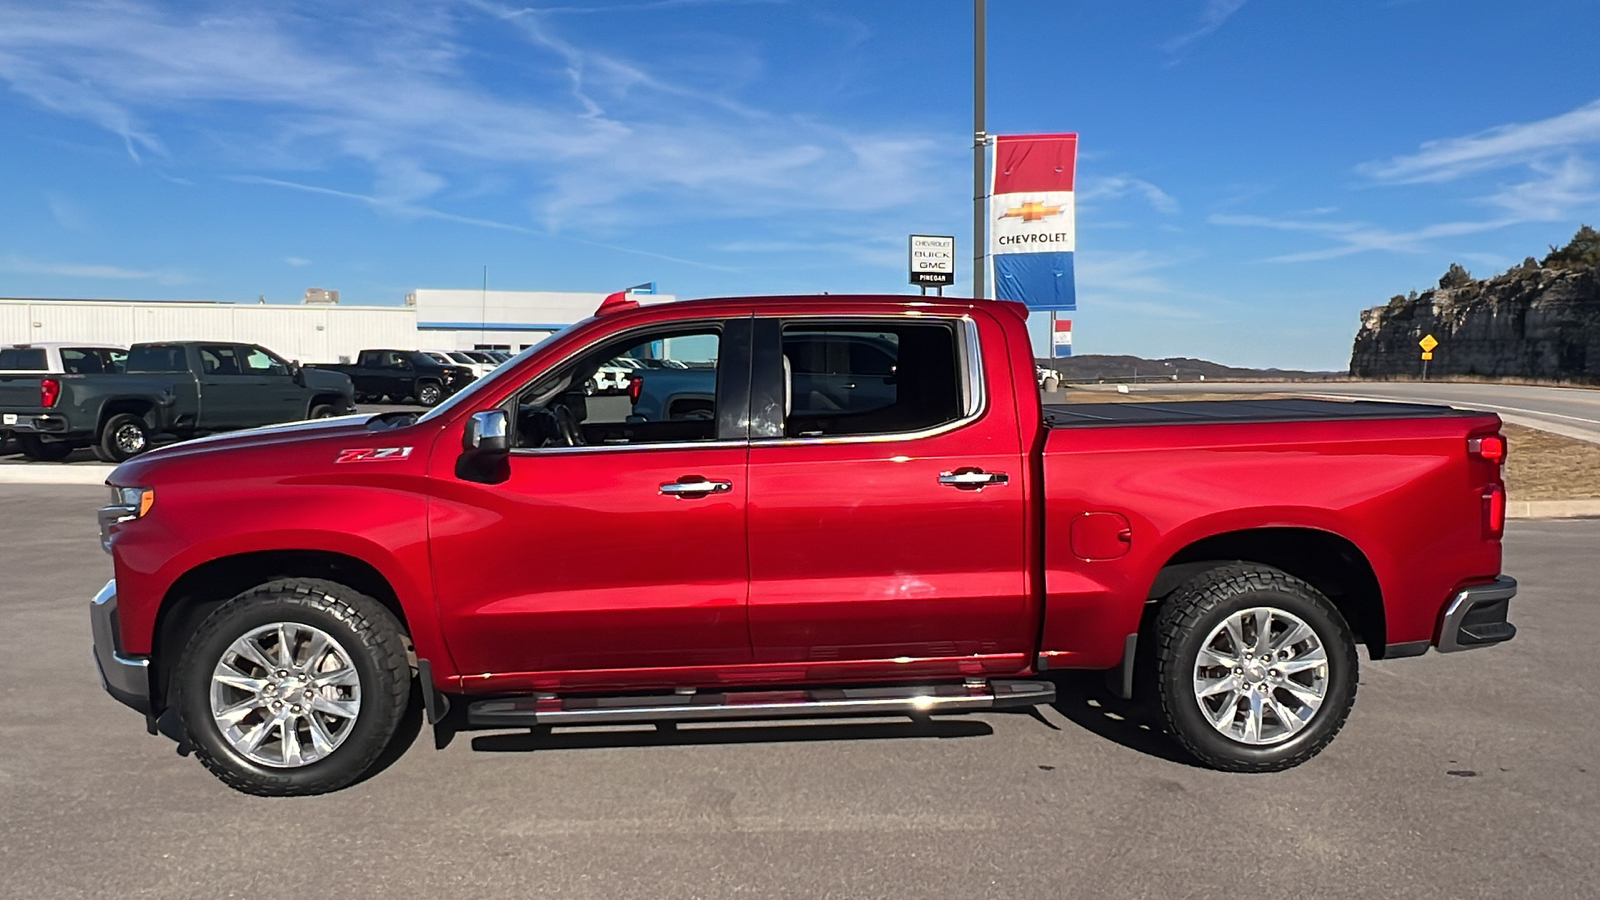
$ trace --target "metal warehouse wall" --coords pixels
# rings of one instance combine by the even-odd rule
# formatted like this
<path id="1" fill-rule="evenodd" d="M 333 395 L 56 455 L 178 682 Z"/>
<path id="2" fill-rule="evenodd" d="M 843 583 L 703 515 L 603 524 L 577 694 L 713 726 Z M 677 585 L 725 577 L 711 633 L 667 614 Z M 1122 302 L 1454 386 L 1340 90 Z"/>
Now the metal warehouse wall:
<path id="1" fill-rule="evenodd" d="M 419 349 L 423 342 L 418 334 L 415 310 L 408 308 L 216 304 L 208 303 L 0 299 L 0 344 L 52 341 L 77 341 L 126 345 L 146 341 L 181 340 L 225 340 L 259 344 L 287 358 L 307 362 L 331 362 L 351 357 L 363 348 Z"/>

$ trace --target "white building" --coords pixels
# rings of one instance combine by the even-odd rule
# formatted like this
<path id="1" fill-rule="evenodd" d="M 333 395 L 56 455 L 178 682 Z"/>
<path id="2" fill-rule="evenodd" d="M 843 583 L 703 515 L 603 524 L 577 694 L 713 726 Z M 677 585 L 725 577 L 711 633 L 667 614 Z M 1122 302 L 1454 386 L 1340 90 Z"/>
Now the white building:
<path id="1" fill-rule="evenodd" d="M 550 333 L 592 314 L 606 294 L 420 289 L 407 296 L 405 306 L 348 306 L 326 301 L 301 305 L 209 302 L 0 298 L 0 345 L 52 341 L 121 344 L 177 340 L 216 340 L 260 344 L 284 357 L 306 363 L 348 361 L 364 348 L 443 349 L 501 348 L 516 351 L 539 342 Z M 641 294 L 636 297 L 654 302 L 676 299 L 670 296 Z"/>
<path id="2" fill-rule="evenodd" d="M 417 326 L 426 349 L 501 349 L 517 351 L 536 344 L 553 332 L 591 315 L 605 298 L 605 293 L 496 291 L 433 289 L 419 289 L 406 296 L 406 303 L 416 309 Z M 673 296 L 639 291 L 629 295 L 642 302 L 666 302 L 677 299 Z"/>

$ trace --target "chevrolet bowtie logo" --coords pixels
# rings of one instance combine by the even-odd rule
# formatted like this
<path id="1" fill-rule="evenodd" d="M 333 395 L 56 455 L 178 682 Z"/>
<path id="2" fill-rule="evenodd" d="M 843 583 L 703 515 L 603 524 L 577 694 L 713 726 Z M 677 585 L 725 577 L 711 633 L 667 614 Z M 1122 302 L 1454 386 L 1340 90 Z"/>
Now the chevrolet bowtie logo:
<path id="1" fill-rule="evenodd" d="M 1037 201 L 1029 201 L 1018 207 L 1008 208 L 1001 218 L 1020 218 L 1025 222 L 1035 222 L 1060 214 L 1064 208 L 1060 206 L 1047 206 Z"/>

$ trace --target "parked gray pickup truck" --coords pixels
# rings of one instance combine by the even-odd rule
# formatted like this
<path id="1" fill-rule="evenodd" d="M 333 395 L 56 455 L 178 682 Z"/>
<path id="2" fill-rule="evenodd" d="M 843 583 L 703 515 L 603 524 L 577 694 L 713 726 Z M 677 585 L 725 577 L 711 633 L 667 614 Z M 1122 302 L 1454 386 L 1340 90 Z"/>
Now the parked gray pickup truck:
<path id="1" fill-rule="evenodd" d="M 354 412 L 353 384 L 341 374 L 303 369 L 256 345 L 219 342 L 136 343 L 130 350 L 122 371 L 92 374 L 0 375 L 0 430 L 14 433 L 29 459 L 60 460 L 79 447 L 92 447 L 99 459 L 119 463 L 149 448 L 152 438 L 163 433 L 185 438 L 203 434 Z"/>

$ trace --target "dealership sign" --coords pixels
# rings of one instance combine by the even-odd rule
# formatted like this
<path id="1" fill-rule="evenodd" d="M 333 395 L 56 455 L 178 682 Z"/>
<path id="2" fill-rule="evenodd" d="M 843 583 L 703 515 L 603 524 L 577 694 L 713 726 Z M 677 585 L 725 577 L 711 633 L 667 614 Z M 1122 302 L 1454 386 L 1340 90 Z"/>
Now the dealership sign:
<path id="1" fill-rule="evenodd" d="M 1025 303 L 1030 308 L 1044 310 L 1072 310 L 1076 309 L 1073 264 L 1075 244 L 1075 200 L 1074 187 L 1077 134 L 998 136 L 995 140 L 993 184 L 990 203 L 990 242 L 997 298 Z"/>
<path id="2" fill-rule="evenodd" d="M 945 286 L 953 283 L 955 271 L 955 238 L 950 236 L 911 235 L 909 241 L 909 275 L 911 284 L 921 286 Z"/>

